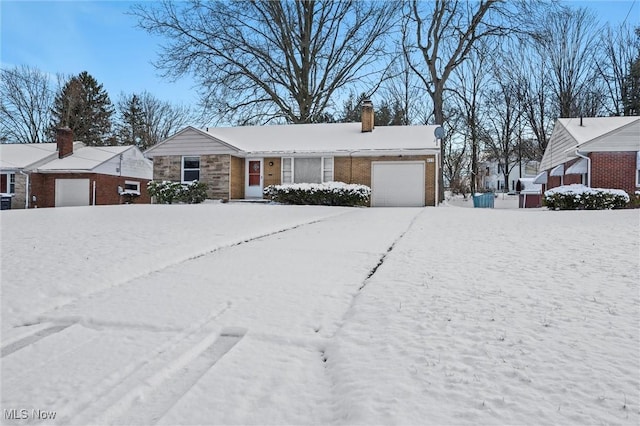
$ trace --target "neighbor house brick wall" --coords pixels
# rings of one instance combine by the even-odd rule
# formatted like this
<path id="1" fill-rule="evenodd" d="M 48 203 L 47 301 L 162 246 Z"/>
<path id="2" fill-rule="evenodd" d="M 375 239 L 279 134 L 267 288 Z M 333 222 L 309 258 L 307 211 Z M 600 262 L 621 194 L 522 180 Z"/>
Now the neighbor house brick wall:
<path id="1" fill-rule="evenodd" d="M 435 170 L 436 162 L 434 154 L 424 156 L 395 156 L 373 157 L 334 157 L 334 180 L 347 183 L 353 183 L 365 185 L 371 187 L 371 163 L 375 161 L 425 161 L 425 204 L 428 206 L 435 206 Z"/>
<path id="2" fill-rule="evenodd" d="M 281 158 L 277 158 L 264 158 L 264 187 L 272 185 L 277 185 L 281 184 Z M 269 164 L 273 163 L 273 165 Z"/>
<path id="3" fill-rule="evenodd" d="M 230 161 L 230 172 L 231 178 L 230 191 L 231 191 L 230 196 L 231 199 L 244 199 L 244 190 L 245 168 L 245 159 L 237 157 L 231 156 Z"/>
<path id="4" fill-rule="evenodd" d="M 55 183 L 56 179 L 89 179 L 89 203 L 93 205 L 93 186 L 95 181 L 95 205 L 112 205 L 124 203 L 124 198 L 118 193 L 119 187 L 124 188 L 126 181 L 140 182 L 140 197 L 135 198 L 133 203 L 137 204 L 144 203 L 150 203 L 150 197 L 147 190 L 147 186 L 148 180 L 144 179 L 129 177 L 98 174 L 90 173 L 86 174 L 78 173 L 59 173 L 51 174 L 35 173 L 31 175 L 31 195 L 36 197 L 36 201 L 31 200 L 30 207 L 55 207 Z"/>
<path id="5" fill-rule="evenodd" d="M 634 194 L 637 189 L 636 184 L 636 151 L 628 152 L 594 152 L 590 154 L 592 175 L 591 182 L 591 186 L 595 188 L 621 189 L 630 194 Z"/>

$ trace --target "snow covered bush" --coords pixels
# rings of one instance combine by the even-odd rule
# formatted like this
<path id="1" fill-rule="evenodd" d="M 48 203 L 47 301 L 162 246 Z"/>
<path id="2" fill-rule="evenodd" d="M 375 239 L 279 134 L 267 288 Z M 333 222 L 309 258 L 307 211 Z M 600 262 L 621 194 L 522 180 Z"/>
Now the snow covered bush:
<path id="1" fill-rule="evenodd" d="M 625 208 L 631 199 L 625 191 L 616 189 L 611 189 L 591 188 L 584 185 L 576 184 L 553 188 L 544 192 L 543 203 L 551 210 L 573 210 L 580 209 L 593 210 L 616 209 Z"/>
<path id="2" fill-rule="evenodd" d="M 152 181 L 148 183 L 148 189 L 150 196 L 155 197 L 157 203 L 162 204 L 172 204 L 175 202 L 179 202 L 191 204 L 195 204 L 203 202 L 206 198 L 206 184 L 196 181 L 190 183 L 184 184 L 178 182 L 164 181 L 160 182 Z"/>
<path id="3" fill-rule="evenodd" d="M 329 182 L 320 184 L 296 184 L 274 185 L 269 186 L 264 189 L 264 195 L 273 201 L 285 204 L 310 205 L 351 206 L 364 206 L 368 204 L 370 198 L 371 190 L 368 186 L 355 184 L 348 184 L 340 182 Z"/>

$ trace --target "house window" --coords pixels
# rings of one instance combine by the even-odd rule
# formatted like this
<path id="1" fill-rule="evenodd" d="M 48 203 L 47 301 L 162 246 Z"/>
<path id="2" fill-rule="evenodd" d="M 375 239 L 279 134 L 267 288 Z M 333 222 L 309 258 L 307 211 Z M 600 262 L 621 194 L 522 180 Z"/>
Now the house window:
<path id="1" fill-rule="evenodd" d="M 640 186 L 640 151 L 638 151 L 636 155 L 636 186 Z"/>
<path id="2" fill-rule="evenodd" d="M 135 191 L 139 193 L 140 191 L 140 182 L 136 181 L 125 181 L 124 190 L 127 191 Z"/>
<path id="3" fill-rule="evenodd" d="M 282 184 L 293 183 L 317 183 L 333 181 L 334 162 L 332 157 L 314 157 L 304 158 L 282 158 Z"/>
<path id="4" fill-rule="evenodd" d="M 293 171 L 292 167 L 293 159 L 291 158 L 283 158 L 282 161 L 282 183 L 284 184 L 288 184 L 293 183 Z"/>
<path id="5" fill-rule="evenodd" d="M 334 180 L 333 167 L 333 165 L 334 161 L 332 157 L 323 157 L 322 160 L 322 168 L 323 172 L 322 181 L 325 182 L 329 182 Z"/>
<path id="6" fill-rule="evenodd" d="M 15 173 L 8 173 L 0 175 L 0 192 L 4 193 L 15 194 Z"/>
<path id="7" fill-rule="evenodd" d="M 187 183 L 185 182 L 200 181 L 200 157 L 183 157 L 182 166 L 182 182 Z"/>

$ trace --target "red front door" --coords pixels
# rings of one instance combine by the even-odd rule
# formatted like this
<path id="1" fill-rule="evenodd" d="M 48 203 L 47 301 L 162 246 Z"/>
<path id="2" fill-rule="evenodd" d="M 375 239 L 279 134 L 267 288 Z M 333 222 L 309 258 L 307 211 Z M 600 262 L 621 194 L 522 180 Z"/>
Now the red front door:
<path id="1" fill-rule="evenodd" d="M 261 161 L 257 160 L 251 160 L 248 162 L 249 166 L 249 170 L 248 175 L 249 173 L 248 186 L 260 186 L 261 182 Z"/>

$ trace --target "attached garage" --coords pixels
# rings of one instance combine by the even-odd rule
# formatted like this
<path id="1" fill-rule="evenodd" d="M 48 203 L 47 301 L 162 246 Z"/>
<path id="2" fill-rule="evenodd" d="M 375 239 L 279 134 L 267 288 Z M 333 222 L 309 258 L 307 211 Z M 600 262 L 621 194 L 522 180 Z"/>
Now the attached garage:
<path id="1" fill-rule="evenodd" d="M 372 191 L 371 198 L 371 205 L 374 207 L 421 207 L 425 205 L 425 162 L 421 161 L 392 161 L 376 162 L 371 162 L 371 187 Z"/>
<path id="2" fill-rule="evenodd" d="M 90 206 L 90 179 L 55 179 L 55 207 L 76 206 Z"/>

